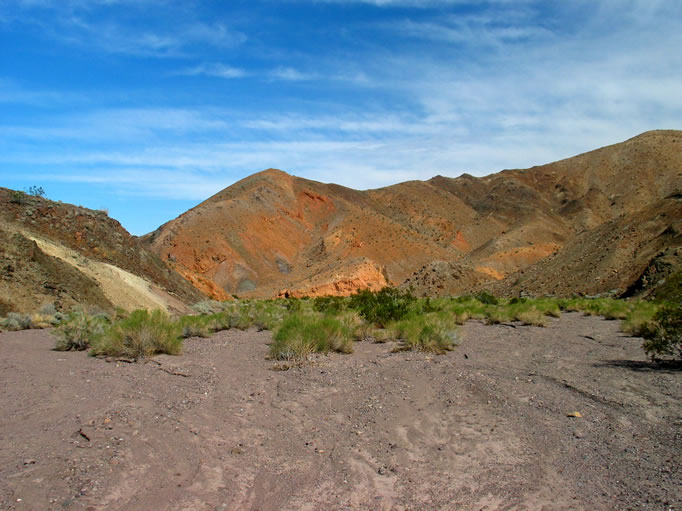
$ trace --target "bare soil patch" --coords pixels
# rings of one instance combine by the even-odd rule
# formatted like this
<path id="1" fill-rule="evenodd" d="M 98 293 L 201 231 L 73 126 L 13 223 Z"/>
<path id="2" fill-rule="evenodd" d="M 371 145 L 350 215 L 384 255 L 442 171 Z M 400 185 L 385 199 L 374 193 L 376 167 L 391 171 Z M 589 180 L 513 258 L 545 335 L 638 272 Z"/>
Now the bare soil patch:
<path id="1" fill-rule="evenodd" d="M 389 344 L 358 343 L 353 355 L 333 355 L 287 371 L 272 371 L 273 362 L 265 361 L 269 332 L 222 332 L 209 339 L 189 339 L 181 357 L 160 356 L 146 363 L 109 362 L 79 353 L 52 352 L 53 339 L 48 331 L 0 333 L 0 509 L 173 510 L 370 509 L 682 509 L 682 374 L 677 367 L 653 368 L 640 351 L 640 340 L 618 333 L 618 324 L 574 313 L 553 321 L 547 329 L 471 322 L 463 328 L 461 345 L 446 356 L 392 352 Z"/>

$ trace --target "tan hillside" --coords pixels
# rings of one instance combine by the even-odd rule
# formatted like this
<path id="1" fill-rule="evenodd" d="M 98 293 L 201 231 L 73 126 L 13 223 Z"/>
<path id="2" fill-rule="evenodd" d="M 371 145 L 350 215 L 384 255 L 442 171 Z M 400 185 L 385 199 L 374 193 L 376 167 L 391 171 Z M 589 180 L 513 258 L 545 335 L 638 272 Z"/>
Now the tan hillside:
<path id="1" fill-rule="evenodd" d="M 60 310 L 70 310 L 74 305 L 91 306 L 104 310 L 111 310 L 115 307 L 131 310 L 138 308 L 159 308 L 171 311 L 186 311 L 187 305 L 202 300 L 204 296 L 180 276 L 170 269 L 104 212 L 61 203 L 0 188 L 0 309 L 0 315 L 11 311 L 33 312 L 43 305 L 53 303 Z"/>
<path id="2" fill-rule="evenodd" d="M 682 131 L 652 131 L 618 144 L 554 163 L 523 170 L 507 170 L 480 179 L 465 174 L 457 179 L 438 176 L 426 182 L 414 181 L 365 192 L 303 179 L 272 169 L 255 174 L 222 191 L 144 238 L 146 243 L 169 264 L 205 292 L 219 299 L 230 295 L 272 297 L 284 292 L 292 295 L 347 294 L 360 287 L 399 285 L 411 278 L 427 294 L 453 293 L 501 280 L 561 252 L 596 228 L 621 230 L 621 223 L 607 223 L 630 214 L 636 225 L 639 215 L 682 188 Z M 434 280 L 436 288 L 421 273 L 429 265 L 429 274 L 441 270 L 460 277 Z M 631 285 L 632 274 L 607 281 L 610 287 L 624 289 Z M 601 247 L 596 242 L 584 268 L 599 260 Z M 639 267 L 648 265 L 648 252 L 642 250 Z M 653 233 L 646 230 L 639 242 L 646 244 Z M 605 292 L 606 280 L 596 287 Z M 565 292 L 560 282 L 554 292 Z M 597 237 L 607 234 L 594 230 Z"/>
<path id="3" fill-rule="evenodd" d="M 682 268 L 682 196 L 674 194 L 643 210 L 613 219 L 592 230 L 581 233 L 571 240 L 558 253 L 522 270 L 492 287 L 498 294 L 518 295 L 525 290 L 536 294 L 583 294 L 592 295 L 608 292 L 617 296 L 646 292 L 654 288 L 675 271 Z M 641 280 L 642 275 L 650 277 Z"/>

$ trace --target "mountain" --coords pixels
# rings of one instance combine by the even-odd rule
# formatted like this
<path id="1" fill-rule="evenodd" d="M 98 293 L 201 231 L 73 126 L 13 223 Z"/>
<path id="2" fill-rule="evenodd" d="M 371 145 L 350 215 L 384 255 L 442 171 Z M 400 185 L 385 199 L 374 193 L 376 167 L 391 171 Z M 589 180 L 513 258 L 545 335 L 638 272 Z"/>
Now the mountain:
<path id="1" fill-rule="evenodd" d="M 679 244 L 679 196 L 682 185 L 682 131 L 651 131 L 624 142 L 547 165 L 526 169 L 506 170 L 480 179 L 466 174 L 456 178 L 437 176 L 427 181 L 411 181 L 375 190 L 361 191 L 295 177 L 274 168 L 257 173 L 227 188 L 143 238 L 144 244 L 202 291 L 221 300 L 233 294 L 250 297 L 296 296 L 326 294 L 348 294 L 361 287 L 379 288 L 385 285 L 412 285 L 424 294 L 452 294 L 494 285 L 508 293 L 518 292 L 521 282 L 527 291 L 563 294 L 582 289 L 600 293 L 613 289 L 626 292 L 661 250 Z M 618 240 L 618 248 L 605 255 L 605 240 Z M 645 222 L 653 222 L 651 229 L 638 229 Z M 523 278 L 519 272 L 528 270 L 533 277 Z M 561 275 L 571 271 L 570 285 Z M 598 271 L 602 279 L 590 275 Z"/>
<path id="2" fill-rule="evenodd" d="M 108 217 L 105 211 L 98 211 L 53 201 L 0 187 L 0 316 L 10 312 L 34 312 L 43 305 L 54 304 L 58 310 L 70 310 L 75 304 L 111 311 L 116 307 L 131 310 L 137 308 L 158 308 L 180 312 L 187 311 L 187 305 L 205 299 L 202 293 L 162 262 L 157 255 L 147 249 L 115 220 Z"/>

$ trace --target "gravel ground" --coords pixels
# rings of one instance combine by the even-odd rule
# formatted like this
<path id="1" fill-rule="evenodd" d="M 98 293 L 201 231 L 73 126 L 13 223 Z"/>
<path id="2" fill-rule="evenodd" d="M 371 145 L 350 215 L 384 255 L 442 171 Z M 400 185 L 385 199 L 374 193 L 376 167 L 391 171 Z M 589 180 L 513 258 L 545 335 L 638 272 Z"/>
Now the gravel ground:
<path id="1" fill-rule="evenodd" d="M 638 340 L 618 333 L 618 323 L 571 313 L 543 328 L 469 323 L 462 328 L 460 346 L 446 356 L 391 352 L 391 344 L 356 343 L 355 354 L 324 356 L 307 365 L 278 372 L 266 357 L 269 332 L 222 332 L 209 339 L 188 339 L 181 357 L 160 356 L 141 364 L 95 359 L 83 353 L 52 352 L 54 340 L 48 330 L 0 334 L 0 509 L 172 510 L 369 509 L 373 510 L 484 509 L 682 509 L 682 373 L 678 367 L 656 368 L 647 363 Z"/>

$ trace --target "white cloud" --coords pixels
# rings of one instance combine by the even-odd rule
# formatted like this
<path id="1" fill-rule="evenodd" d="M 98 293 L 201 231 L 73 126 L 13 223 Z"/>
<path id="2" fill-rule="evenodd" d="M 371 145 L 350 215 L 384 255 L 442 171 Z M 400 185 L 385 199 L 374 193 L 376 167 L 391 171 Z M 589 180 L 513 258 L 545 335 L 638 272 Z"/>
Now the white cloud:
<path id="1" fill-rule="evenodd" d="M 644 13 L 636 18 L 618 2 L 607 0 L 598 6 L 579 0 L 565 8 L 580 11 L 565 19 L 558 14 L 545 25 L 559 28 L 551 34 L 532 13 L 518 10 L 516 2 L 504 6 L 512 14 L 504 25 L 500 14 L 489 11 L 459 18 L 419 16 L 416 20 L 403 18 L 376 26 L 396 47 L 356 55 L 352 63 L 325 59 L 325 69 L 312 72 L 285 65 L 256 73 L 217 63 L 200 63 L 183 74 L 290 80 L 292 89 L 298 81 L 348 80 L 348 92 L 357 98 L 309 99 L 299 111 L 300 102 L 286 103 L 279 113 L 262 114 L 256 106 L 228 112 L 215 107 L 99 109 L 31 124 L 28 120 L 0 126 L 0 168 L 42 168 L 45 179 L 97 180 L 134 193 L 200 199 L 251 173 L 273 166 L 308 178 L 334 182 L 357 188 L 370 188 L 409 179 L 427 179 L 437 174 L 455 176 L 465 171 L 479 176 L 505 168 L 527 167 L 552 161 L 626 139 L 651 128 L 682 128 L 682 53 L 671 51 L 682 46 L 679 18 L 672 2 L 659 2 L 654 10 L 642 2 L 626 2 Z M 12 142 L 40 139 L 40 151 L 17 150 Z M 16 99 L 22 95 L 0 81 L 0 98 Z M 461 55 L 451 49 L 453 41 L 477 48 Z M 413 42 L 416 37 L 434 44 L 427 50 Z M 161 41 L 148 46 L 180 48 Z M 358 88 L 371 83 L 372 90 Z"/>
<path id="2" fill-rule="evenodd" d="M 197 66 L 180 71 L 175 74 L 190 76 L 210 76 L 230 79 L 235 78 L 242 78 L 247 76 L 248 74 L 245 70 L 220 63 L 202 63 Z"/>
<path id="3" fill-rule="evenodd" d="M 294 68 L 281 66 L 274 69 L 270 72 L 270 76 L 277 79 L 288 81 L 302 81 L 315 79 L 317 76 L 313 74 L 307 73 L 302 72 Z"/>

